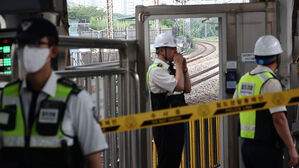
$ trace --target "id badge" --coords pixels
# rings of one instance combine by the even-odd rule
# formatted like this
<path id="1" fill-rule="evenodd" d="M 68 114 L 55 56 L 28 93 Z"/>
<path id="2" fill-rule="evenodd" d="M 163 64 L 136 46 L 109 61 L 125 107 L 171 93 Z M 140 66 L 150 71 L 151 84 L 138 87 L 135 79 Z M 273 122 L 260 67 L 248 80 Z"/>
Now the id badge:
<path id="1" fill-rule="evenodd" d="M 254 91 L 255 83 L 250 83 L 244 82 L 241 84 L 240 95 L 243 96 L 252 96 L 254 95 Z"/>

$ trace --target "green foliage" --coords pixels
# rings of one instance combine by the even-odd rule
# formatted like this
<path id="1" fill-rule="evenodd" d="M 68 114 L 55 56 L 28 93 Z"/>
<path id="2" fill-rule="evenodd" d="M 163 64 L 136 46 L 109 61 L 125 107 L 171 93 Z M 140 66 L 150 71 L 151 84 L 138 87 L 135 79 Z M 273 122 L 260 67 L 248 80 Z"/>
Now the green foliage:
<path id="1" fill-rule="evenodd" d="M 107 28 L 107 25 L 106 18 L 95 17 L 91 17 L 90 20 L 89 27 L 95 30 L 102 30 Z"/>
<path id="2" fill-rule="evenodd" d="M 172 20 L 168 19 L 161 19 L 160 23 L 162 28 L 172 28 L 174 24 Z"/>
<path id="3" fill-rule="evenodd" d="M 86 20 L 86 22 L 89 22 L 92 16 L 93 17 L 98 17 L 102 18 L 107 15 L 106 14 L 103 10 L 99 10 L 95 8 L 97 7 L 87 7 L 80 5 L 79 6 L 69 7 L 68 5 L 68 15 L 69 19 L 73 19 Z"/>
<path id="4" fill-rule="evenodd" d="M 210 37 L 218 37 L 218 18 L 211 18 L 207 20 L 204 21 L 205 18 L 196 19 L 198 18 L 194 19 L 191 19 L 190 25 L 191 31 L 191 36 L 195 38 L 203 39 L 204 37 L 206 40 L 205 36 Z M 215 40 L 217 39 L 213 38 L 211 39 L 215 39 Z"/>
<path id="5" fill-rule="evenodd" d="M 68 6 L 68 15 L 69 21 L 72 20 L 78 20 L 82 22 L 83 21 L 87 23 L 89 23 L 89 27 L 95 30 L 102 30 L 107 28 L 107 24 L 106 13 L 105 11 L 101 9 L 97 9 L 96 7 L 87 7 L 80 5 L 78 6 L 74 6 L 72 7 Z M 130 29 L 133 28 L 131 25 L 133 23 L 129 22 L 130 23 L 124 22 L 119 22 L 117 19 L 117 18 L 124 17 L 126 16 L 124 15 L 116 13 L 113 14 L 114 22 L 114 29 L 123 28 L 121 29 L 126 28 Z"/>

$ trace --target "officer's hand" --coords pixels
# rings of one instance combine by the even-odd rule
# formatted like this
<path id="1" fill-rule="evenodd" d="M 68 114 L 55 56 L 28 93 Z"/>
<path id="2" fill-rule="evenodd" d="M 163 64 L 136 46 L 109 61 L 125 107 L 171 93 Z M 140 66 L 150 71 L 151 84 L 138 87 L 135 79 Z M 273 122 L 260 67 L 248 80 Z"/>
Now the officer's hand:
<path id="1" fill-rule="evenodd" d="M 184 59 L 182 55 L 178 53 L 177 52 L 174 56 L 174 63 L 177 65 L 182 65 Z"/>
<path id="2" fill-rule="evenodd" d="M 289 167 L 292 167 L 297 165 L 298 161 L 298 154 L 295 147 L 294 147 L 290 149 L 289 148 L 288 152 L 290 159 L 289 163 L 288 164 Z"/>

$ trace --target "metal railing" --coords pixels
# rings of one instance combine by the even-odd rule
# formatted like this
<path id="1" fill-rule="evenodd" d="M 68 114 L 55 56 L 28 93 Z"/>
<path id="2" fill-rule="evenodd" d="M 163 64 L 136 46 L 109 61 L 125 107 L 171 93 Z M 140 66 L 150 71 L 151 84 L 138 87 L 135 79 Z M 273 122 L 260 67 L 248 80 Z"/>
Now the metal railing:
<path id="1" fill-rule="evenodd" d="M 136 65 L 136 51 L 137 49 L 135 41 L 128 41 L 84 38 L 66 37 L 60 37 L 60 46 L 64 48 L 85 48 L 118 49 L 120 58 L 119 61 L 97 63 L 75 66 L 69 66 L 62 70 L 56 71 L 56 73 L 64 77 L 71 78 L 79 84 L 85 87 L 87 91 L 89 91 L 95 102 L 98 111 L 97 115 L 99 119 L 121 116 L 140 112 L 140 94 L 139 77 L 135 69 Z M 140 144 L 139 133 L 138 131 L 132 131 L 126 132 L 105 135 L 110 149 L 104 150 L 103 161 L 103 167 L 106 168 L 139 168 L 141 164 L 139 159 L 140 153 L 138 144 Z"/>

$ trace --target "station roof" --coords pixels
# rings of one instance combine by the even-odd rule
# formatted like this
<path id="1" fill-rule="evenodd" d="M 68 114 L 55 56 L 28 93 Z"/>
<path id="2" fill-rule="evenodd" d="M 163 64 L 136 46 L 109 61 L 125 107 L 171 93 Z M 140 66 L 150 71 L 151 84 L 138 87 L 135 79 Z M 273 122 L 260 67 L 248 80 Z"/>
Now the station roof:
<path id="1" fill-rule="evenodd" d="M 116 18 L 118 19 L 116 20 L 123 21 L 135 20 L 135 16 L 127 16 L 125 17 Z"/>

